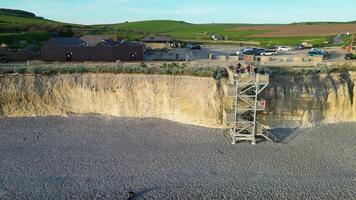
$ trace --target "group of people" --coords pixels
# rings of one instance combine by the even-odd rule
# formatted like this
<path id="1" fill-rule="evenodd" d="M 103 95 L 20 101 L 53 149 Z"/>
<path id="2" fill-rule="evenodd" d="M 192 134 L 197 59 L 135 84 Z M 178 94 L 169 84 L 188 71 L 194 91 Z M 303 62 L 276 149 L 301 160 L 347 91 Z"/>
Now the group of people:
<path id="1" fill-rule="evenodd" d="M 253 66 L 249 64 L 247 64 L 244 68 L 241 63 L 238 63 L 236 66 L 232 65 L 229 66 L 230 70 L 231 70 L 235 73 L 234 74 L 246 73 L 251 74 L 256 74 L 258 73 L 258 69 L 257 66 Z"/>

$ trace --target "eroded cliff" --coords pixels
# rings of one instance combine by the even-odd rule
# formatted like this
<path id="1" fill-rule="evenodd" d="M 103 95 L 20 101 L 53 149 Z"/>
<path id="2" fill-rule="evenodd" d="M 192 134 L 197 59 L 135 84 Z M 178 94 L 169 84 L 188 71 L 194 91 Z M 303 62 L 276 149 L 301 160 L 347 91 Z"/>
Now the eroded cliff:
<path id="1" fill-rule="evenodd" d="M 116 74 L 78 74 L 76 75 L 61 75 L 45 76 L 23 75 L 9 75 L 0 77 L 0 112 L 2 116 L 32 116 L 65 115 L 69 113 L 77 113 L 81 114 L 94 113 L 125 117 L 154 117 L 166 119 L 184 123 L 212 127 L 217 127 L 221 126 L 221 106 L 220 102 L 221 95 L 217 87 L 215 80 L 210 78 L 201 78 L 182 76 L 134 75 Z"/>
<path id="2" fill-rule="evenodd" d="M 260 115 L 260 121 L 272 127 L 309 126 L 324 123 L 332 123 L 356 121 L 356 106 L 354 102 L 356 101 L 356 89 L 354 85 L 356 81 L 356 72 L 343 72 L 341 73 L 326 74 L 287 76 L 275 76 L 271 77 L 269 86 L 262 95 L 267 101 L 267 111 Z"/>
<path id="3" fill-rule="evenodd" d="M 181 76 L 107 74 L 69 74 L 65 75 L 38 76 L 34 75 L 8 75 L 0 76 L 0 115 L 5 117 L 30 116 L 66 115 L 70 113 L 86 114 L 93 113 L 124 117 L 156 117 L 184 123 L 210 127 L 222 127 L 223 91 L 217 82 L 212 78 L 205 78 Z M 356 89 L 354 85 L 356 81 L 356 72 L 344 72 L 343 73 L 308 75 L 310 76 L 294 76 L 280 75 L 271 77 L 269 86 L 262 95 L 267 101 L 267 108 L 266 112 L 259 114 L 259 121 L 268 126 L 273 127 L 308 126 L 320 123 L 331 123 L 356 121 Z"/>

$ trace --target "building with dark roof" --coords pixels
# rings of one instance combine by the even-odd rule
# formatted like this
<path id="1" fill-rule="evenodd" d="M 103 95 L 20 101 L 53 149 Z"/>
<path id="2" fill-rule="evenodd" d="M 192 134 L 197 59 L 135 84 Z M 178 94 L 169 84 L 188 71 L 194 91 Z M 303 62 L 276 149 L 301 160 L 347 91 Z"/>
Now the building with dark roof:
<path id="1" fill-rule="evenodd" d="M 132 43 L 128 43 L 126 42 L 119 44 L 116 42 L 111 40 L 107 40 L 95 46 L 88 46 L 88 44 L 82 40 L 78 38 L 52 38 L 44 44 L 41 48 L 41 56 L 42 60 L 51 62 L 56 61 L 105 61 L 109 62 L 122 61 L 144 61 L 144 48 L 142 44 Z"/>

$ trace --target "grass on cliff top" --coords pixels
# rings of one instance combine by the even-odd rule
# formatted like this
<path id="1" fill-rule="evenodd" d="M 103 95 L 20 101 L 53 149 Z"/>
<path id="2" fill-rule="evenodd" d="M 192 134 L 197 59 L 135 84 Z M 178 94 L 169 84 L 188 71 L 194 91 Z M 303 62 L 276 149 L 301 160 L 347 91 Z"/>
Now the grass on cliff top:
<path id="1" fill-rule="evenodd" d="M 346 65 L 342 66 L 333 66 L 329 67 L 323 66 L 314 67 L 316 66 L 308 67 L 292 67 L 288 68 L 274 67 L 263 67 L 262 70 L 266 72 L 272 76 L 291 75 L 291 76 L 304 75 L 326 74 L 335 73 L 340 73 L 350 71 L 356 71 L 356 66 L 349 66 Z"/>
<path id="2" fill-rule="evenodd" d="M 0 73 L 5 74 L 25 74 L 48 75 L 60 74 L 89 73 L 103 73 L 126 74 L 142 74 L 175 75 L 185 75 L 203 77 L 212 77 L 216 80 L 220 80 L 223 78 L 227 78 L 228 74 L 226 69 L 222 67 L 188 67 L 184 64 L 180 65 L 176 63 L 166 64 L 166 63 L 160 66 L 156 66 L 148 67 L 143 63 L 139 65 L 129 66 L 120 65 L 112 66 L 54 66 L 24 67 L 16 67 L 8 68 L 5 70 L 0 71 Z"/>

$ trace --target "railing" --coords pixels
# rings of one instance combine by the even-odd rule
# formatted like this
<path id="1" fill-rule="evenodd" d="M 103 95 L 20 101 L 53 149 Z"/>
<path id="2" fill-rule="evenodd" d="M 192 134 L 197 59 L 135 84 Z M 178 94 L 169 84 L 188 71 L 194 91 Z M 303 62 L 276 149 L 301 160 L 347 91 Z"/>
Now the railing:
<path id="1" fill-rule="evenodd" d="M 258 100 L 258 96 L 262 90 L 266 88 L 269 83 L 269 75 L 267 74 L 243 73 L 234 74 L 231 72 L 232 77 L 230 84 L 227 84 L 225 88 L 224 87 L 225 96 L 232 100 L 233 102 L 229 108 L 224 110 L 223 116 L 225 123 L 231 126 L 230 133 L 233 139 L 233 144 L 237 141 L 246 140 L 250 140 L 252 144 L 256 144 L 256 136 L 260 136 L 264 137 L 270 141 L 274 142 L 278 142 L 280 140 L 278 138 L 265 131 L 262 126 L 256 123 L 256 112 L 261 111 L 265 109 L 265 102 L 263 99 L 262 101 Z M 251 115 L 243 115 L 247 112 L 251 112 Z"/>
<path id="2" fill-rule="evenodd" d="M 275 143 L 281 143 L 282 141 L 277 137 L 272 134 L 268 131 L 267 130 L 263 130 L 262 133 L 263 136 L 268 140 Z"/>

